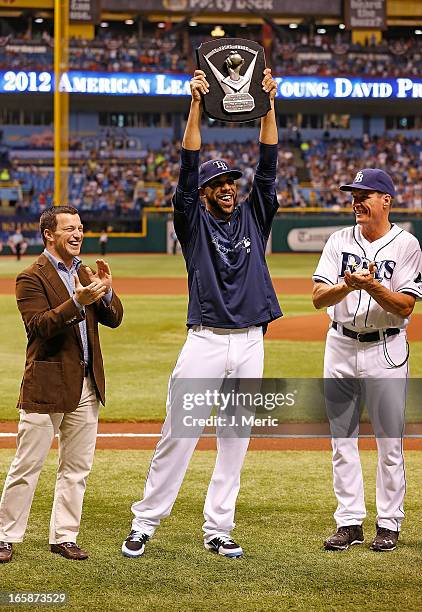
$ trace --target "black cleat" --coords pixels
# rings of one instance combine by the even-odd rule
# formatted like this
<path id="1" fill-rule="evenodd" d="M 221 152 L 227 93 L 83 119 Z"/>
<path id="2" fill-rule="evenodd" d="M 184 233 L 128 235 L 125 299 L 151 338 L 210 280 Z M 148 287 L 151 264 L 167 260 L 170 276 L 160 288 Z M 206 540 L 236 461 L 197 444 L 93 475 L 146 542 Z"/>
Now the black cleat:
<path id="1" fill-rule="evenodd" d="M 123 556 L 131 558 L 137 558 L 141 556 L 144 552 L 146 543 L 149 539 L 148 535 L 142 532 L 134 530 L 131 530 L 129 534 L 123 543 L 121 548 Z"/>
<path id="2" fill-rule="evenodd" d="M 224 536 L 217 536 L 208 542 L 204 544 L 205 548 L 220 555 L 231 558 L 238 558 L 243 556 L 243 550 L 231 537 L 223 535 Z"/>
<path id="3" fill-rule="evenodd" d="M 335 533 L 324 541 L 324 546 L 326 550 L 340 551 L 348 549 L 350 545 L 361 544 L 364 542 L 363 530 L 361 525 L 352 525 L 350 526 L 345 526 L 339 527 Z"/>
<path id="4" fill-rule="evenodd" d="M 399 536 L 399 532 L 378 526 L 376 526 L 377 534 L 372 543 L 370 547 L 373 551 L 379 552 L 390 551 L 396 549 Z"/>

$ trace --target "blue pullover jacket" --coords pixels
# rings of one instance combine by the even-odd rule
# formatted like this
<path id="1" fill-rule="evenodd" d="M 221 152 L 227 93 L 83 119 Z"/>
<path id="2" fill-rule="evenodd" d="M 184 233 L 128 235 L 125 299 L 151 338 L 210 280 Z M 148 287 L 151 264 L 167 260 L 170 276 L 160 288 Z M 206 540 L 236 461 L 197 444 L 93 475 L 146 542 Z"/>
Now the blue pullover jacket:
<path id="1" fill-rule="evenodd" d="M 274 216 L 278 207 L 275 184 L 277 160 L 277 145 L 260 144 L 260 156 L 251 191 L 245 200 L 236 206 L 229 220 L 219 220 L 207 211 L 199 196 L 198 181 L 199 151 L 181 150 L 181 167 L 178 184 L 173 198 L 175 231 L 180 242 L 185 260 L 188 274 L 189 299 L 187 325 L 202 325 L 221 328 L 243 328 L 255 325 L 264 326 L 282 314 L 270 277 L 265 258 L 265 250 Z"/>

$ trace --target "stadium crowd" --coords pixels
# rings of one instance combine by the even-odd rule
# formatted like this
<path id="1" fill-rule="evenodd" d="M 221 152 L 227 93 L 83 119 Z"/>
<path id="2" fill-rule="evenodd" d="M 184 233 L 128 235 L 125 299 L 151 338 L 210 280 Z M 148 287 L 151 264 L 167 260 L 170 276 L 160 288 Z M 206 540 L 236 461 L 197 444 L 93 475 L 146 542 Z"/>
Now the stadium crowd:
<path id="1" fill-rule="evenodd" d="M 361 167 L 377 167 L 383 169 L 394 177 L 397 193 L 394 204 L 398 207 L 413 209 L 422 209 L 422 139 L 418 138 L 409 139 L 401 138 L 392 139 L 388 137 L 372 138 L 365 137 L 361 140 L 347 140 L 347 147 L 342 139 L 334 139 L 311 142 L 309 148 L 302 153 L 308 169 L 316 205 L 331 207 L 346 204 L 350 199 L 347 193 L 338 191 L 339 184 L 348 182 L 355 171 Z"/>
<path id="2" fill-rule="evenodd" d="M 315 206 L 334 209 L 348 205 L 350 198 L 348 194 L 338 191 L 338 185 L 348 181 L 360 167 L 382 167 L 393 176 L 397 184 L 398 195 L 394 206 L 422 210 L 422 139 L 416 138 L 365 137 L 361 140 L 348 140 L 346 148 L 344 140 L 332 138 L 303 142 L 299 145 L 291 143 L 280 147 L 278 169 L 277 189 L 280 207 L 300 207 Z M 166 142 L 159 150 L 146 152 L 138 160 L 102 160 L 94 151 L 87 161 L 80 161 L 71 167 L 69 175 L 69 200 L 71 204 L 84 211 L 108 213 L 112 217 L 128 217 L 136 215 L 146 207 L 170 207 L 179 171 L 180 142 Z M 46 167 L 30 167 L 14 162 L 11 169 L 11 178 L 21 183 L 23 198 L 17 208 L 22 212 L 38 212 L 52 203 L 53 191 L 53 170 Z M 254 143 L 234 143 L 226 143 L 222 149 L 217 143 L 203 145 L 201 155 L 203 160 L 219 157 L 227 159 L 231 165 L 241 168 L 244 174 L 239 181 L 240 196 L 245 195 L 250 189 L 258 156 L 258 146 Z M 298 170 L 299 165 L 303 166 L 302 179 L 299 183 Z"/>
<path id="3" fill-rule="evenodd" d="M 171 72 L 185 73 L 188 69 L 188 55 L 184 53 L 178 36 L 170 34 L 159 36 L 146 36 L 140 39 L 133 35 L 99 36 L 92 41 L 80 38 L 71 39 L 69 47 L 69 70 L 83 70 L 103 72 L 144 72 L 160 70 Z M 0 69 L 18 70 L 23 68 L 27 70 L 53 70 L 53 57 L 54 39 L 45 31 L 41 37 L 28 40 L 21 36 L 0 38 Z"/>
<path id="4" fill-rule="evenodd" d="M 70 69 L 115 72 L 154 71 L 158 69 L 165 71 L 184 73 L 188 71 L 188 57 L 183 52 L 180 38 L 175 35 L 169 34 L 165 36 L 145 37 L 139 40 L 135 35 L 96 39 L 94 44 L 90 41 L 79 39 L 73 40 L 70 48 L 69 63 Z"/>
<path id="5" fill-rule="evenodd" d="M 304 34 L 295 40 L 281 42 L 276 37 L 273 42 L 273 52 L 272 63 L 275 74 L 294 75 L 319 75 L 323 76 L 340 75 L 360 75 L 382 77 L 417 76 L 421 74 L 422 68 L 422 38 L 383 40 L 378 44 L 374 39 L 369 39 L 366 45 L 356 44 L 347 41 L 341 33 L 333 37 L 317 34 L 313 36 Z"/>
<path id="6" fill-rule="evenodd" d="M 350 43 L 350 34 L 309 34 L 297 32 L 284 37 L 273 36 L 271 52 L 268 61 L 273 68 L 274 74 L 292 75 L 296 74 L 317 75 L 359 75 L 383 77 L 408 76 L 419 76 L 422 71 L 422 37 L 384 39 L 379 43 L 370 38 L 365 45 Z M 176 33 L 156 28 L 140 37 L 136 33 L 127 34 L 100 30 L 94 40 L 72 39 L 70 44 L 69 67 L 73 70 L 83 70 L 113 72 L 163 71 L 184 73 L 191 72 L 194 64 L 194 50 L 204 39 L 193 34 L 189 37 L 184 37 L 179 29 Z M 0 69 L 52 70 L 54 39 L 45 31 L 37 37 L 29 39 L 24 35 L 11 35 L 0 38 Z M 256 34 L 248 38 L 257 38 Z"/>

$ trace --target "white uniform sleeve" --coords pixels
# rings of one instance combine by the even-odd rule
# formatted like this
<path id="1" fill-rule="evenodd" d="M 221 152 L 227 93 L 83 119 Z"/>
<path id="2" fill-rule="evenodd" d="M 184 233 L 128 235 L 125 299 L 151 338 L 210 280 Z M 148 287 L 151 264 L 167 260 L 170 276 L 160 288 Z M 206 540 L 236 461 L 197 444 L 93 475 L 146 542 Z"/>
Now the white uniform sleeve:
<path id="1" fill-rule="evenodd" d="M 394 270 L 393 279 L 393 291 L 397 291 L 399 293 L 409 293 L 419 300 L 422 300 L 422 254 L 419 245 L 410 244 L 410 253 L 405 255 L 402 261 L 397 264 Z M 416 249 L 412 248 L 416 245 Z"/>
<path id="2" fill-rule="evenodd" d="M 339 254 L 336 245 L 337 243 L 336 236 L 332 234 L 325 245 L 318 264 L 312 279 L 316 282 L 322 282 L 330 285 L 334 285 L 338 283 L 338 264 Z"/>
<path id="3" fill-rule="evenodd" d="M 416 250 L 412 248 L 411 253 L 406 255 L 395 267 L 393 277 L 393 291 L 411 294 L 415 296 L 417 300 L 422 300 L 422 256 L 420 248 L 416 248 Z M 413 243 L 410 247 L 414 247 Z"/>

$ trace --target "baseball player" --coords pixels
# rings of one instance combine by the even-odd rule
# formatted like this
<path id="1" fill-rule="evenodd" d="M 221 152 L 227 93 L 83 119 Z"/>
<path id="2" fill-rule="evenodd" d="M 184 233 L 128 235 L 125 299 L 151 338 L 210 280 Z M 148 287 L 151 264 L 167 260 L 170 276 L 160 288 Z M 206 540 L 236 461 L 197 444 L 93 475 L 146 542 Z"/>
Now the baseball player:
<path id="1" fill-rule="evenodd" d="M 406 328 L 416 300 L 422 298 L 420 245 L 415 237 L 389 220 L 389 214 L 396 191 L 391 177 L 381 169 L 366 168 L 359 171 L 351 184 L 340 186 L 342 191 L 351 191 L 356 225 L 333 233 L 326 244 L 313 277 L 313 304 L 318 309 L 327 307 L 331 322 L 327 337 L 324 364 L 324 375 L 326 382 L 326 401 L 332 436 L 334 489 L 338 503 L 334 516 L 338 530 L 323 543 L 327 550 L 345 550 L 351 545 L 364 543 L 362 523 L 366 515 L 362 475 L 358 449 L 359 399 L 356 386 L 363 389 L 367 408 L 375 432 L 378 451 L 376 494 L 377 517 L 376 534 L 370 548 L 375 551 L 389 551 L 395 549 L 404 515 L 405 478 L 402 439 L 408 366 L 408 346 L 406 338 Z"/>
<path id="2" fill-rule="evenodd" d="M 190 84 L 192 99 L 181 150 L 181 168 L 177 187 L 173 198 L 175 231 L 181 244 L 188 272 L 189 301 L 187 323 L 188 335 L 170 379 L 166 418 L 162 430 L 162 437 L 156 448 L 147 477 L 143 499 L 132 505 L 133 519 L 132 528 L 122 547 L 123 556 L 135 558 L 143 554 L 145 546 L 162 519 L 170 514 L 200 433 L 189 438 L 172 436 L 171 419 L 178 409 L 172 392 L 174 379 L 196 378 L 200 379 L 261 378 L 263 370 L 263 331 L 265 326 L 282 314 L 273 288 L 265 260 L 265 249 L 274 216 L 278 207 L 275 185 L 278 135 L 274 110 L 276 84 L 269 69 L 265 69 L 262 87 L 269 95 L 272 109 L 261 119 L 259 160 L 251 192 L 245 201 L 238 203 L 236 180 L 243 174 L 222 159 L 207 161 L 198 168 L 201 142 L 200 124 L 202 107 L 202 95 L 208 94 L 209 86 L 204 71 L 196 70 Z M 249 441 L 248 437 L 218 437 L 216 462 L 206 498 L 204 510 L 204 543 L 206 549 L 228 557 L 242 557 L 242 548 L 230 537 L 234 526 L 235 504 L 240 485 L 240 473 Z"/>

